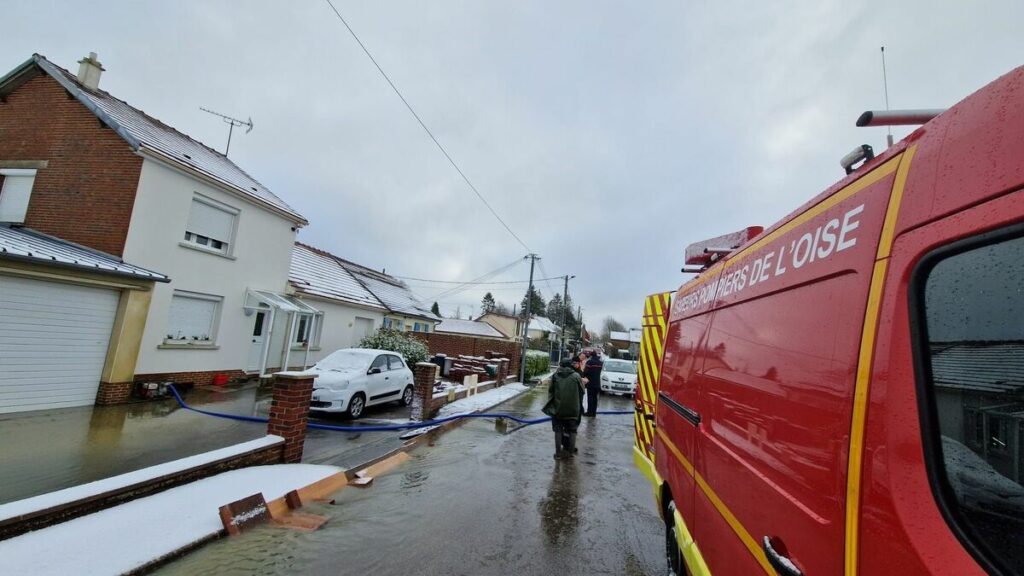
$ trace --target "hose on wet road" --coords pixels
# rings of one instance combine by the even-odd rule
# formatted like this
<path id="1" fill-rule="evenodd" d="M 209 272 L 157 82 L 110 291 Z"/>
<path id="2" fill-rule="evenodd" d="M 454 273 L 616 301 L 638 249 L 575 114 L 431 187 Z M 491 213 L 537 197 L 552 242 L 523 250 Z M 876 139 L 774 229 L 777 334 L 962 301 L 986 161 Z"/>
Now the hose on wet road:
<path id="1" fill-rule="evenodd" d="M 521 424 L 520 428 L 551 421 L 551 418 L 546 416 L 529 419 L 506 413 L 466 413 L 431 420 L 401 424 L 354 426 L 343 426 L 312 423 L 307 423 L 307 428 L 312 429 L 342 432 L 374 432 L 395 431 L 426 428 L 461 419 L 488 418 L 501 418 Z M 190 406 L 184 401 L 174 385 L 170 384 L 168 388 L 175 398 L 179 406 L 183 409 L 213 417 L 252 423 L 268 423 L 269 418 L 224 413 L 201 409 Z M 597 415 L 632 415 L 635 411 L 598 411 Z"/>

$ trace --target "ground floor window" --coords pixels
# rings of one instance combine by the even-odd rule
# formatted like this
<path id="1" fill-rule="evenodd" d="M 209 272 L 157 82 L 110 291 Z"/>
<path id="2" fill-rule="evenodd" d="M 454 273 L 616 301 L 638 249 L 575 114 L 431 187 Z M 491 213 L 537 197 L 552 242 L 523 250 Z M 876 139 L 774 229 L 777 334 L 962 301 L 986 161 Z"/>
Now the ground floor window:
<path id="1" fill-rule="evenodd" d="M 166 343 L 182 343 L 204 345 L 213 345 L 216 341 L 216 333 L 221 305 L 223 298 L 219 296 L 176 290 L 172 297 L 168 315 L 165 339 Z"/>
<path id="2" fill-rule="evenodd" d="M 322 332 L 323 318 L 323 314 L 304 314 L 299 316 L 296 326 L 293 343 L 295 345 L 303 345 L 307 344 L 312 348 L 316 348 L 320 346 L 320 341 Z"/>
<path id="3" fill-rule="evenodd" d="M 430 324 L 426 323 L 416 322 L 414 325 L 413 331 L 415 332 L 430 333 Z"/>

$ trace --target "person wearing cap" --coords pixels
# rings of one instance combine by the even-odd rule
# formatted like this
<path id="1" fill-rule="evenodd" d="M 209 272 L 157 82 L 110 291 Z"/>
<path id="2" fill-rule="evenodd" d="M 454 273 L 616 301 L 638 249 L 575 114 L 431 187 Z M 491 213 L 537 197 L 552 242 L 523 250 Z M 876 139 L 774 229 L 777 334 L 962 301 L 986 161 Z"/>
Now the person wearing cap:
<path id="1" fill-rule="evenodd" d="M 555 439 L 556 450 L 553 458 L 560 460 L 573 457 L 576 452 L 575 441 L 580 418 L 582 391 L 582 382 L 580 376 L 573 370 L 571 361 L 567 359 L 560 363 L 560 367 L 551 378 L 548 393 L 548 400 L 542 411 L 551 418 Z"/>
<path id="2" fill-rule="evenodd" d="M 587 408 L 584 416 L 591 417 L 595 417 L 597 412 L 598 398 L 600 391 L 600 378 L 603 365 L 599 352 L 595 350 L 592 352 L 583 369 L 586 383 Z"/>

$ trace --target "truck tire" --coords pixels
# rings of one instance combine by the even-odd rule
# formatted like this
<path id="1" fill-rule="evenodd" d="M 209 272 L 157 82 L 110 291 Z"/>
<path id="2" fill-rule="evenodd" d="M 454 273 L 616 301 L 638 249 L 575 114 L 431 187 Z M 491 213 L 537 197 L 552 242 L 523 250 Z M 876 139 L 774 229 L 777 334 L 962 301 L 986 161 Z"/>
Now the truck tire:
<path id="1" fill-rule="evenodd" d="M 687 573 L 683 560 L 681 551 L 678 544 L 677 531 L 674 520 L 674 513 L 676 509 L 674 501 L 670 500 L 667 506 L 665 526 L 665 535 L 667 567 L 667 572 L 668 576 L 685 576 Z"/>

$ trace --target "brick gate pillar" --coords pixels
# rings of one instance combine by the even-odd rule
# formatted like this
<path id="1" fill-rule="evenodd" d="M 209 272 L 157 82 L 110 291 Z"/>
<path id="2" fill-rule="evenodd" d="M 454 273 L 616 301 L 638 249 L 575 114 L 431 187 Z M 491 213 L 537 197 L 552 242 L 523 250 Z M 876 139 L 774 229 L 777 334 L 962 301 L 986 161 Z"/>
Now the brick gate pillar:
<path id="1" fill-rule="evenodd" d="M 497 358 L 496 361 L 498 365 L 496 376 L 496 386 L 500 386 L 504 384 L 508 376 L 509 360 L 505 358 Z"/>
<path id="2" fill-rule="evenodd" d="M 282 436 L 285 441 L 282 457 L 282 463 L 299 463 L 302 458 L 304 442 L 313 386 L 317 374 L 308 372 L 281 372 L 274 375 L 272 397 L 267 434 Z"/>
<path id="3" fill-rule="evenodd" d="M 433 408 L 433 391 L 439 369 L 438 365 L 427 362 L 419 362 L 414 367 L 414 397 L 411 415 L 411 419 L 421 421 L 431 419 L 435 412 Z"/>

